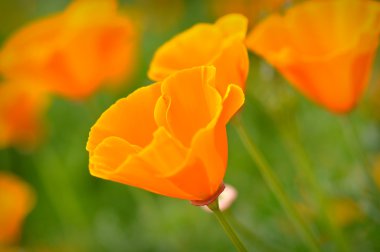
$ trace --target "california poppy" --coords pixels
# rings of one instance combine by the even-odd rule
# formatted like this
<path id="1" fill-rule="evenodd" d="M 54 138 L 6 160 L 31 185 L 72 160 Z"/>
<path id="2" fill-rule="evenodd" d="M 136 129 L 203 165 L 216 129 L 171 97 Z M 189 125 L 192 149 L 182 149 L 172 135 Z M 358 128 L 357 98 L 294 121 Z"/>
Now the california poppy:
<path id="1" fill-rule="evenodd" d="M 119 81 L 126 76 L 132 67 L 135 47 L 135 33 L 129 19 L 117 12 L 117 4 L 115 0 L 76 0 L 64 11 L 33 22 L 22 28 L 7 40 L 0 54 L 0 71 L 7 79 L 20 81 L 31 80 L 35 83 L 40 83 L 53 92 L 71 98 L 80 98 L 90 95 L 104 82 L 112 82 Z"/>
<path id="2" fill-rule="evenodd" d="M 216 82 L 217 88 L 221 94 L 224 94 L 229 84 L 234 83 L 238 85 L 244 89 L 248 71 L 248 59 L 247 50 L 244 44 L 247 26 L 247 20 L 244 16 L 237 14 L 229 14 L 217 20 L 215 24 L 210 24 L 204 23 L 198 24 L 179 34 L 159 48 L 156 52 L 151 63 L 148 75 L 152 80 L 159 81 L 176 71 L 192 67 L 206 65 L 214 65 L 217 69 Z"/>
<path id="3" fill-rule="evenodd" d="M 36 87 L 32 84 L 12 82 L 8 82 L 0 84 L 0 147 L 16 146 L 18 147 L 29 148 L 35 146 L 42 135 L 43 124 L 42 122 L 43 114 L 48 103 L 48 96 L 44 90 Z"/>
<path id="4" fill-rule="evenodd" d="M 9 245 L 15 242 L 19 237 L 23 220 L 26 216 L 31 210 L 34 204 L 34 195 L 33 191 L 27 183 L 23 181 L 19 178 L 9 173 L 4 172 L 0 172 L 0 245 Z"/>
<path id="5" fill-rule="evenodd" d="M 308 1 L 290 8 L 284 15 L 274 14 L 258 24 L 249 35 L 247 41 L 248 48 L 265 58 L 268 62 L 274 66 L 301 92 L 312 100 L 333 112 L 342 113 L 351 110 L 355 105 L 365 89 L 369 79 L 372 64 L 378 44 L 378 39 L 380 31 L 380 3 L 373 1 L 341 0 L 333 1 L 322 0 L 318 1 Z"/>
<path id="6" fill-rule="evenodd" d="M 190 200 L 195 204 L 206 204 L 221 192 L 227 163 L 227 142 L 225 125 L 230 118 L 242 105 L 244 101 L 244 95 L 239 85 L 231 84 L 227 87 L 226 95 L 222 96 L 216 88 L 215 68 L 210 66 L 203 66 L 179 71 L 171 75 L 160 82 L 138 89 L 127 97 L 120 100 L 106 110 L 91 129 L 87 145 L 90 157 L 89 166 L 91 174 L 98 177 L 142 188 L 146 190 L 166 196 Z"/>

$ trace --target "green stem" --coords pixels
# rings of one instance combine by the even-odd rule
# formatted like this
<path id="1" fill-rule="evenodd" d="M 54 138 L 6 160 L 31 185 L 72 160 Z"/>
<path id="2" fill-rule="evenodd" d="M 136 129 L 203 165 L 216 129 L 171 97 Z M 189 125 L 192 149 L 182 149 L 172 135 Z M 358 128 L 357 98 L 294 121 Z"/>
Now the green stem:
<path id="1" fill-rule="evenodd" d="M 247 250 L 240 240 L 237 235 L 233 229 L 227 221 L 224 215 L 220 210 L 219 208 L 218 199 L 208 205 L 208 207 L 215 215 L 227 235 L 230 239 L 234 245 L 237 251 L 242 252 L 247 252 Z"/>
<path id="2" fill-rule="evenodd" d="M 290 218 L 296 228 L 304 240 L 308 245 L 311 251 L 320 251 L 318 243 L 313 234 L 311 230 L 305 222 L 301 217 L 295 208 L 291 200 L 290 200 L 282 186 L 265 159 L 253 142 L 250 138 L 247 132 L 242 124 L 237 119 L 234 122 L 238 135 L 245 146 L 251 157 L 256 163 L 260 171 L 266 182 Z"/>

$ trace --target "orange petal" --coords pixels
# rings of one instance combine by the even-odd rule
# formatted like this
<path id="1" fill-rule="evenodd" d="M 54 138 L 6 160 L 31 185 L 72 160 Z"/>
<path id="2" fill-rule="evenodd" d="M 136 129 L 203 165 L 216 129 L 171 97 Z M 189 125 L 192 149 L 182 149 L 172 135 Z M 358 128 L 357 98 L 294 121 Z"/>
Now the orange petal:
<path id="1" fill-rule="evenodd" d="M 213 88 L 215 77 L 215 67 L 197 67 L 190 69 L 182 70 L 172 75 L 163 81 L 162 86 L 162 97 L 158 100 L 155 115 L 157 122 L 161 125 L 169 129 L 173 135 L 181 141 L 185 146 L 189 146 L 195 133 L 200 129 L 206 126 L 217 113 L 220 113 L 222 103 L 221 98 L 214 86 Z"/>
<path id="2" fill-rule="evenodd" d="M 214 118 L 208 123 L 207 127 L 200 129 L 193 138 L 188 155 L 183 165 L 176 170 L 172 174 L 168 174 L 166 178 L 176 184 L 181 185 L 181 188 L 187 191 L 191 191 L 194 196 L 191 200 L 206 200 L 213 195 L 219 188 L 223 181 L 223 179 L 227 165 L 227 153 L 228 149 L 227 144 L 227 138 L 224 121 L 219 120 L 220 112 L 214 116 Z"/>
<path id="3" fill-rule="evenodd" d="M 117 79 L 122 77 L 127 67 L 131 67 L 130 62 L 133 52 L 132 52 L 134 37 L 134 33 L 133 28 L 129 20 L 123 16 L 117 14 L 117 2 L 112 0 L 91 1 L 87 0 L 81 0 L 73 3 L 65 12 L 65 28 L 61 39 L 66 42 L 63 51 L 67 64 L 67 68 L 76 80 L 75 84 L 80 86 L 78 87 L 72 86 L 71 89 L 82 88 L 84 93 L 88 88 L 96 89 L 101 83 L 105 79 L 113 78 Z M 106 66 L 101 63 L 107 62 Z"/>
<path id="4" fill-rule="evenodd" d="M 223 110 L 218 110 L 209 121 L 206 127 L 199 128 L 193 137 L 190 147 L 190 151 L 183 165 L 166 177 L 176 184 L 180 184 L 182 189 L 188 191 L 192 191 L 194 196 L 193 200 L 205 200 L 212 196 L 218 189 L 222 183 L 227 164 L 227 157 L 228 151 L 226 130 L 225 125 L 229 119 L 242 105 L 244 101 L 244 94 L 241 88 L 236 85 L 230 85 L 223 101 Z M 194 181 L 197 181 L 195 188 Z"/>
<path id="5" fill-rule="evenodd" d="M 116 170 L 129 156 L 136 153 L 141 150 L 141 147 L 136 146 L 129 143 L 123 139 L 115 136 L 105 138 L 99 145 L 97 145 L 89 160 L 90 166 L 90 170 L 91 174 L 95 176 L 100 177 L 106 178 L 108 172 Z"/>
<path id="6" fill-rule="evenodd" d="M 51 51 L 59 45 L 59 32 L 62 28 L 63 24 L 61 16 L 57 15 L 31 23 L 31 24 L 23 28 L 18 32 L 16 33 L 6 42 L 1 51 L 0 58 L 0 71 L 6 78 L 11 79 L 17 77 L 23 79 L 37 71 L 38 74 L 40 74 L 39 68 L 43 66 L 47 61 L 51 53 Z"/>
<path id="7" fill-rule="evenodd" d="M 241 108 L 244 103 L 245 99 L 245 96 L 243 90 L 239 86 L 232 84 L 228 86 L 225 96 L 223 99 L 223 110 L 220 119 L 224 124 L 224 125 L 228 123 L 228 122 L 235 113 Z"/>
<path id="8" fill-rule="evenodd" d="M 149 86 L 140 88 L 131 94 L 126 98 L 120 100 L 105 111 L 92 128 L 89 137 L 87 145 L 87 150 L 91 153 L 99 143 L 100 143 L 106 138 L 112 136 L 116 136 L 125 140 L 131 144 L 143 147 L 147 145 L 152 140 L 154 131 L 156 130 L 157 126 L 154 120 L 154 111 L 155 103 L 160 95 L 161 83 L 157 83 Z"/>
<path id="9" fill-rule="evenodd" d="M 117 1 L 109 0 L 92 1 L 88 0 L 77 0 L 70 4 L 65 11 L 31 23 L 12 36 L 6 43 L 0 54 L 0 72 L 9 79 L 24 80 L 31 80 L 55 93 L 71 98 L 82 98 L 91 94 L 106 81 L 119 81 L 131 71 L 135 45 L 134 41 L 135 35 L 131 23 L 127 18 L 117 13 Z"/>
<path id="10" fill-rule="evenodd" d="M 246 47 L 239 41 L 231 41 L 217 57 L 212 61 L 212 65 L 216 67 L 217 71 L 216 78 L 216 86 L 220 94 L 224 95 L 227 90 L 228 85 L 232 83 L 239 85 L 244 91 L 245 87 L 245 83 L 248 75 L 249 68 L 249 64 L 248 53 Z"/>
<path id="11" fill-rule="evenodd" d="M 21 230 L 22 223 L 27 214 L 30 212 L 34 205 L 35 201 L 35 196 L 33 191 L 28 184 L 23 181 L 19 178 L 13 175 L 4 172 L 0 172 L 0 248 L 2 244 L 3 245 L 11 244 L 18 240 Z"/>
<path id="12" fill-rule="evenodd" d="M 148 75 L 152 80 L 161 80 L 173 73 L 179 70 L 204 65 L 214 65 L 218 68 L 217 79 L 218 90 L 223 94 L 228 84 L 235 83 L 243 87 L 248 71 L 248 58 L 246 49 L 243 43 L 247 27 L 247 20 L 244 16 L 237 14 L 230 14 L 219 19 L 214 25 L 210 24 L 198 24 L 178 35 L 166 43 L 157 50 L 151 63 Z"/>
<path id="13" fill-rule="evenodd" d="M 229 36 L 235 37 L 239 39 L 240 41 L 244 39 L 246 35 L 248 23 L 248 21 L 246 17 L 240 14 L 229 14 L 222 17 L 215 22 L 215 24 L 223 33 L 226 37 Z"/>
<path id="14" fill-rule="evenodd" d="M 0 148 L 3 147 L 14 146 L 26 148 L 34 147 L 39 141 L 43 135 L 43 114 L 48 104 L 48 98 L 46 93 L 33 85 L 35 83 L 13 82 L 0 83 Z"/>
<path id="15" fill-rule="evenodd" d="M 160 47 L 156 52 L 151 63 L 148 75 L 151 80 L 161 80 L 178 70 L 204 65 L 208 65 L 211 61 L 220 51 L 222 47 L 223 33 L 210 24 L 198 24 L 178 35 Z"/>
<path id="16" fill-rule="evenodd" d="M 164 178 L 165 174 L 170 173 L 182 164 L 187 151 L 178 141 L 171 137 L 164 128 L 160 128 L 155 132 L 153 141 L 143 150 L 139 147 L 133 146 L 124 140 L 116 137 L 110 137 L 106 139 L 98 146 L 90 157 L 90 170 L 92 175 L 102 178 L 119 182 L 144 189 L 152 192 L 171 197 L 190 199 L 195 198 L 191 194 L 192 192 L 183 190 L 182 185 L 177 185 Z"/>
<path id="17" fill-rule="evenodd" d="M 160 177 L 164 177 L 169 174 L 176 170 L 184 161 L 187 154 L 188 149 L 183 146 L 179 141 L 172 136 L 170 134 L 164 127 L 160 127 L 154 134 L 154 137 L 152 142 L 138 154 L 139 157 L 152 167 L 152 171 L 150 171 Z"/>

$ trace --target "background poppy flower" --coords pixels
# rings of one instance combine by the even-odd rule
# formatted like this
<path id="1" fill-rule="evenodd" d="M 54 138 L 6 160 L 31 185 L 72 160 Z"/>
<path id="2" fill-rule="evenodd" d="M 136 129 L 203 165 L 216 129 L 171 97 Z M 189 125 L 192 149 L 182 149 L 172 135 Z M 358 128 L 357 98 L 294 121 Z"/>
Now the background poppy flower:
<path id="1" fill-rule="evenodd" d="M 43 131 L 42 120 L 43 115 L 48 103 L 48 98 L 45 92 L 31 84 L 7 82 L 7 83 L 0 84 L 0 147 L 7 147 L 11 145 L 27 148 L 33 147 L 38 141 L 42 135 Z"/>
<path id="2" fill-rule="evenodd" d="M 131 71 L 135 47 L 135 33 L 129 18 L 117 13 L 117 3 L 113 0 L 100 0 L 96 1 L 84 0 L 77 0 L 67 7 L 66 11 L 36 21 L 26 26 L 11 36 L 5 44 L 0 54 L 0 72 L 9 80 L 31 80 L 36 83 L 40 83 L 53 92 L 71 98 L 80 98 L 90 95 L 105 81 L 119 81 Z"/>
<path id="3" fill-rule="evenodd" d="M 25 217 L 30 211 L 34 204 L 34 194 L 30 186 L 23 181 L 17 177 L 11 174 L 4 172 L 0 172 L 0 249 L 2 245 L 9 245 L 17 240 L 19 237 L 22 223 Z"/>
<path id="4" fill-rule="evenodd" d="M 90 171 L 92 175 L 103 178 L 142 188 L 162 195 L 184 199 L 199 201 L 207 200 L 215 194 L 221 185 L 225 173 L 227 158 L 227 142 L 225 126 L 230 117 L 240 108 L 244 100 L 244 94 L 239 86 L 232 84 L 228 87 L 226 94 L 223 98 L 215 87 L 215 68 L 210 66 L 188 69 L 177 72 L 160 82 L 138 89 L 126 98 L 120 100 L 104 112 L 92 128 L 88 139 L 87 148 L 90 154 Z"/>
<path id="5" fill-rule="evenodd" d="M 216 77 L 217 88 L 221 94 L 225 93 L 229 84 L 234 83 L 244 89 L 248 71 L 248 64 L 249 66 L 247 51 L 244 42 L 247 26 L 247 19 L 243 16 L 239 14 L 232 14 L 222 17 L 213 24 L 200 23 L 174 37 L 159 48 L 152 59 L 148 75 L 152 80 L 159 81 L 178 70 L 197 66 L 208 65 L 213 65 L 218 69 Z"/>
<path id="6" fill-rule="evenodd" d="M 362 94 L 368 82 L 372 64 L 378 44 L 378 38 L 380 30 L 380 3 L 373 1 L 325 1 L 308 1 L 290 8 L 285 15 L 273 14 L 257 26 L 249 35 L 247 41 L 248 48 L 262 56 L 279 70 L 295 87 L 312 100 L 334 112 L 346 112 L 353 108 Z"/>

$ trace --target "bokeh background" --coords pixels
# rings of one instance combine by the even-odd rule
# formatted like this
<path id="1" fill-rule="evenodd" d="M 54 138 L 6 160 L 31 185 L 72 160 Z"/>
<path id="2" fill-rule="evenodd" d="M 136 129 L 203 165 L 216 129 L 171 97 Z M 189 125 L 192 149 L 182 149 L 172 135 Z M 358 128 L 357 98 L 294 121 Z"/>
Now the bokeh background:
<path id="1" fill-rule="evenodd" d="M 54 95 L 44 116 L 44 136 L 35 148 L 25 148 L 6 146 L 0 150 L 0 170 L 15 174 L 30 185 L 35 194 L 35 204 L 23 222 L 20 237 L 9 245 L 0 247 L 0 251 L 207 251 L 234 251 L 233 247 L 212 215 L 185 201 L 163 197 L 128 186 L 92 177 L 88 170 L 88 154 L 85 149 L 89 129 L 106 108 L 138 87 L 152 83 L 146 76 L 150 61 L 156 49 L 171 37 L 198 22 L 213 22 L 223 14 L 236 11 L 242 12 L 249 17 L 249 28 L 276 8 L 283 9 L 295 4 L 288 1 L 267 1 L 138 0 L 134 1 L 119 1 L 119 7 L 134 22 L 139 38 L 133 74 L 116 89 L 102 88 L 87 98 L 73 101 Z M 369 87 L 359 105 L 348 117 L 334 115 L 307 100 L 292 88 L 282 76 L 262 59 L 250 52 L 250 71 L 247 83 L 246 100 L 241 116 L 251 135 L 276 173 L 300 212 L 318 235 L 324 251 L 337 251 L 331 241 L 311 199 L 310 187 L 299 171 L 303 165 L 311 165 L 317 180 L 327 195 L 331 206 L 329 213 L 337 226 L 341 228 L 346 239 L 353 251 L 380 251 L 380 210 L 374 205 L 376 194 L 368 185 L 364 169 L 380 182 L 380 85 L 379 56 L 375 61 Z M 261 176 L 238 137 L 233 127 L 229 125 L 229 160 L 225 182 L 235 187 L 239 193 L 237 199 L 226 213 L 242 238 L 251 251 L 308 251 L 283 210 Z M 15 0 L 0 2 L 0 44 L 20 28 L 34 20 L 63 10 L 70 2 L 66 0 Z M 363 150 L 371 161 L 365 168 L 358 156 Z"/>

